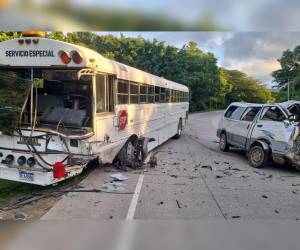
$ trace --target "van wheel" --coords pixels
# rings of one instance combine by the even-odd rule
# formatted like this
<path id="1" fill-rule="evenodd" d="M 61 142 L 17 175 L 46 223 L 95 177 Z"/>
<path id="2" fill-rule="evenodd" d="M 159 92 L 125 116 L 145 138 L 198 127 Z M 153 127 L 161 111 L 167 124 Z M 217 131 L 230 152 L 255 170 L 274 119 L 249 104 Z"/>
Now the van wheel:
<path id="1" fill-rule="evenodd" d="M 261 168 L 265 167 L 268 163 L 270 158 L 269 153 L 264 150 L 262 146 L 258 145 L 254 145 L 249 149 L 248 154 L 248 159 L 250 163 L 250 165 L 256 168 Z"/>
<path id="2" fill-rule="evenodd" d="M 182 119 L 180 119 L 178 125 L 177 132 L 174 137 L 174 139 L 179 139 L 181 137 L 182 131 Z"/>
<path id="3" fill-rule="evenodd" d="M 229 150 L 229 145 L 227 141 L 227 137 L 225 132 L 224 132 L 220 135 L 219 146 L 220 150 L 224 152 L 228 152 Z"/>

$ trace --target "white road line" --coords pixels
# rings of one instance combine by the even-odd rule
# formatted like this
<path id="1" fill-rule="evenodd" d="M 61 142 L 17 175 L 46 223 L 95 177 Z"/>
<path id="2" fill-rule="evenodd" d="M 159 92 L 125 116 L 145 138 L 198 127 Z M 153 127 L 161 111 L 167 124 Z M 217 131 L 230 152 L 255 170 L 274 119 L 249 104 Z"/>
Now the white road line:
<path id="1" fill-rule="evenodd" d="M 135 190 L 135 191 L 132 198 L 128 211 L 126 218 L 126 220 L 133 220 L 135 213 L 136 208 L 138 200 L 142 186 L 144 177 L 144 173 L 140 174 Z"/>

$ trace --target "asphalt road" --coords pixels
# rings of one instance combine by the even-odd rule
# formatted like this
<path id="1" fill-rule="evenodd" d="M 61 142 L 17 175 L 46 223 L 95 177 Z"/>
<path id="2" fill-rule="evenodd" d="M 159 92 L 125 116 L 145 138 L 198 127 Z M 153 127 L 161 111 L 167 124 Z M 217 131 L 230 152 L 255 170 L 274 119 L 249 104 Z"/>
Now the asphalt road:
<path id="1" fill-rule="evenodd" d="M 49 210 L 41 219 L 67 220 L 74 219 L 143 219 L 147 220 L 154 219 L 223 220 L 276 219 L 285 219 L 296 220 L 300 219 L 300 172 L 285 166 L 271 166 L 264 169 L 254 169 L 248 163 L 244 153 L 237 150 L 225 153 L 219 151 L 216 134 L 217 123 L 221 112 L 190 114 L 189 123 L 182 137 L 178 140 L 171 139 L 156 149 L 157 153 L 158 164 L 157 168 L 148 168 L 144 171 L 137 170 L 122 173 L 128 177 L 122 184 L 124 194 L 94 193 L 70 193 L 66 195 Z M 80 185 L 85 189 L 100 188 L 113 172 L 114 168 L 99 168 L 92 172 Z"/>

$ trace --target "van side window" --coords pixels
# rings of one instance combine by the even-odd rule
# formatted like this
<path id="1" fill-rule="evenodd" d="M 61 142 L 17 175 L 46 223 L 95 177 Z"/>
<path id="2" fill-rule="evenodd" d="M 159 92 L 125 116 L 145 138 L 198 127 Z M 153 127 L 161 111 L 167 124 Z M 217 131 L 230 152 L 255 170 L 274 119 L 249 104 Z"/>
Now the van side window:
<path id="1" fill-rule="evenodd" d="M 224 116 L 227 118 L 230 118 L 232 113 L 237 109 L 237 106 L 230 106 L 227 110 Z"/>
<path id="2" fill-rule="evenodd" d="M 277 107 L 273 106 L 272 107 L 268 107 L 264 108 L 263 117 L 262 115 L 262 120 L 275 121 L 282 121 L 286 118 L 282 111 Z"/>
<path id="3" fill-rule="evenodd" d="M 245 107 L 239 107 L 235 110 L 234 110 L 230 117 L 232 119 L 236 120 L 240 120 L 242 115 L 246 109 Z"/>
<path id="4" fill-rule="evenodd" d="M 258 107 L 250 107 L 252 108 L 248 108 L 245 113 L 245 114 L 242 119 L 244 121 L 253 121 L 257 114 L 260 110 L 262 108 Z"/>

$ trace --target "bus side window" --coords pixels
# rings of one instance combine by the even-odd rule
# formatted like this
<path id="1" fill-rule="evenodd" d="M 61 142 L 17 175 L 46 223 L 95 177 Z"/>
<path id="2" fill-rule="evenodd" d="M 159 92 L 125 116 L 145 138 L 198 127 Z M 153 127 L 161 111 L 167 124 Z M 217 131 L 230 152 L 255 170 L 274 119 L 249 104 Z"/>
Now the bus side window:
<path id="1" fill-rule="evenodd" d="M 113 76 L 108 76 L 108 89 L 107 93 L 108 97 L 107 96 L 108 100 L 108 112 L 113 112 L 114 110 L 115 102 L 114 95 L 115 91 L 114 86 L 115 86 L 114 81 L 115 83 L 115 77 Z"/>
<path id="2" fill-rule="evenodd" d="M 160 101 L 161 103 L 165 103 L 166 101 L 166 89 L 165 88 L 161 88 L 160 91 Z"/>
<path id="3" fill-rule="evenodd" d="M 179 102 L 179 91 L 176 90 L 175 93 L 175 102 Z"/>
<path id="4" fill-rule="evenodd" d="M 147 96 L 148 90 L 148 86 L 144 84 L 141 84 L 140 87 L 140 103 L 147 103 Z"/>
<path id="5" fill-rule="evenodd" d="M 148 85 L 148 102 L 150 103 L 154 103 L 154 86 L 150 85 Z"/>
<path id="6" fill-rule="evenodd" d="M 106 79 L 105 75 L 96 75 L 96 112 L 98 113 L 105 112 L 105 92 L 106 94 L 105 87 Z"/>
<path id="7" fill-rule="evenodd" d="M 117 90 L 117 104 L 128 104 L 129 98 L 128 99 L 129 89 L 129 82 L 125 80 L 118 79 Z"/>
<path id="8" fill-rule="evenodd" d="M 130 104 L 138 104 L 139 102 L 139 84 L 134 82 L 130 82 Z"/>
<path id="9" fill-rule="evenodd" d="M 166 102 L 169 103 L 171 102 L 171 90 L 170 89 L 166 89 Z"/>
<path id="10" fill-rule="evenodd" d="M 160 102 L 160 87 L 155 86 L 155 102 Z"/>

